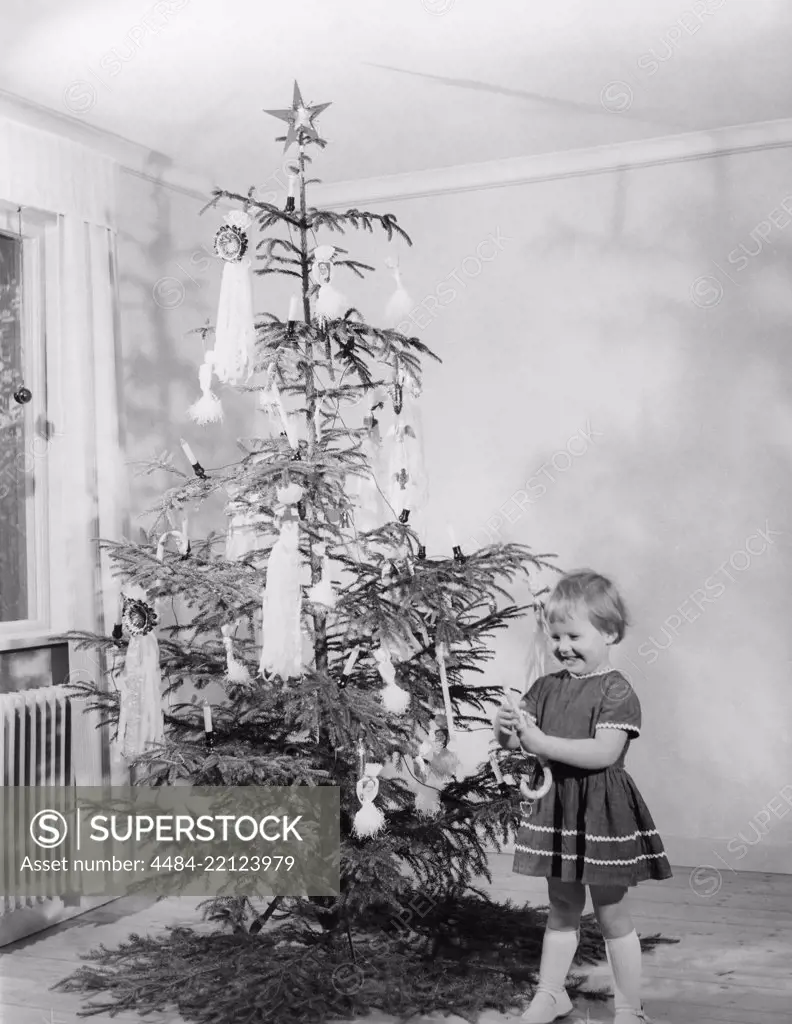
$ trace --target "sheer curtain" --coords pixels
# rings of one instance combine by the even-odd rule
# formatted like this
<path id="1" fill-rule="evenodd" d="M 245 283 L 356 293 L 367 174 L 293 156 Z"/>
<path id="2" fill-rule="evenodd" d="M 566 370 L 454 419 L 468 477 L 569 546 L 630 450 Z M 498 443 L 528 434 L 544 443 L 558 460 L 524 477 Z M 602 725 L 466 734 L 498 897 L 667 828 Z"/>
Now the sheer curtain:
<path id="1" fill-rule="evenodd" d="M 46 540 L 48 570 L 44 637 L 72 629 L 109 630 L 115 620 L 118 590 L 111 583 L 106 555 L 99 559 L 98 538 L 120 539 L 127 507 L 126 474 L 119 427 L 118 346 L 115 227 L 117 167 L 114 161 L 86 146 L 0 113 L 0 203 L 7 209 L 22 207 L 23 236 L 27 219 L 40 223 L 44 285 L 46 408 L 49 436 L 45 458 L 48 504 Z M 98 664 L 90 653 L 71 651 L 70 670 L 98 680 Z M 96 778 L 97 765 L 84 765 L 80 775 Z"/>

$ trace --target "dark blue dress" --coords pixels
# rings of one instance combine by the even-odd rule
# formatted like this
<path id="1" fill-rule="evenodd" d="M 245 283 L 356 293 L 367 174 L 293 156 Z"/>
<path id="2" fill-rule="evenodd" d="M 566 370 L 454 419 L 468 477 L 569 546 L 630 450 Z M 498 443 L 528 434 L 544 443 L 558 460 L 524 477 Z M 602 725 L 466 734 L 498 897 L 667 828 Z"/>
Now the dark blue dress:
<path id="1" fill-rule="evenodd" d="M 662 842 L 649 811 L 635 783 L 623 766 L 632 740 L 641 734 L 641 710 L 639 700 L 627 679 L 616 670 L 580 679 L 565 670 L 538 679 L 522 700 L 520 705 L 546 735 L 574 739 L 594 738 L 599 728 L 622 729 L 629 737 L 618 760 L 609 768 L 592 770 L 550 761 L 554 782 L 549 792 L 534 804 L 531 816 L 522 815 L 514 856 L 513 872 L 579 882 L 586 885 L 633 885 L 648 879 L 666 879 L 672 875 Z"/>

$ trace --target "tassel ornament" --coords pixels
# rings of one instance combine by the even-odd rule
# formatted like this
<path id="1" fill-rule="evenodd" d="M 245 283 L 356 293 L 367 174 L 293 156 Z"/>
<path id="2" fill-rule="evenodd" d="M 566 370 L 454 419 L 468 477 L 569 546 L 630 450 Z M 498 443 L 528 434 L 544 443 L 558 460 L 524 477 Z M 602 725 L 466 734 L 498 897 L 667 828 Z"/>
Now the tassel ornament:
<path id="1" fill-rule="evenodd" d="M 120 702 L 118 729 L 118 740 L 123 756 L 132 761 L 149 749 L 165 742 L 161 689 L 161 674 L 158 643 L 154 629 L 157 619 L 155 612 L 147 602 L 147 596 L 141 587 L 131 585 L 124 589 L 123 597 L 122 627 L 126 629 L 130 637 L 119 688 Z"/>
<path id="2" fill-rule="evenodd" d="M 362 806 L 355 816 L 353 827 L 354 833 L 359 837 L 371 837 L 382 831 L 385 825 L 385 818 L 383 813 L 374 803 L 379 791 L 379 776 L 383 768 L 383 764 L 366 763 L 363 776 L 357 783 L 356 792 Z"/>
<path id="3" fill-rule="evenodd" d="M 302 594 L 301 589 L 301 567 L 299 545 L 299 519 L 293 507 L 302 497 L 303 491 L 298 484 L 278 489 L 278 500 L 288 506 L 282 517 L 279 536 L 270 554 L 267 565 L 267 576 L 263 602 L 261 676 L 276 675 L 284 679 L 301 676 L 303 664 L 303 645 L 301 631 Z"/>
<path id="4" fill-rule="evenodd" d="M 244 257 L 248 247 L 247 230 L 254 220 L 249 214 L 236 210 L 226 216 L 226 225 L 219 230 L 215 239 L 215 251 L 224 261 L 217 318 L 214 354 L 214 371 L 220 382 L 239 385 L 251 377 L 255 361 L 255 344 L 256 338 L 253 307 L 251 261 Z"/>

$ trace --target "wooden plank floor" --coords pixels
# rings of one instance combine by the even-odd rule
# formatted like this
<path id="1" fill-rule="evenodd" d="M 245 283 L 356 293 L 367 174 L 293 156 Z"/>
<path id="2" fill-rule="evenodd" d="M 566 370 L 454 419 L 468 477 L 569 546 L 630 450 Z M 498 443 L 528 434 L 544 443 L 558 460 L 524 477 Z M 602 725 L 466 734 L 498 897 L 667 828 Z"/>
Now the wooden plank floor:
<path id="1" fill-rule="evenodd" d="M 689 869 L 680 868 L 671 881 L 641 884 L 631 897 L 635 922 L 641 934 L 659 933 L 682 941 L 676 945 L 661 946 L 644 958 L 644 988 L 647 1011 L 657 1024 L 783 1024 L 792 1020 L 792 875 L 725 873 L 721 890 L 708 899 L 695 895 L 689 884 Z M 133 932 L 157 934 L 176 922 L 201 925 L 192 902 L 171 900 L 152 904 L 149 900 L 125 898 L 15 944 L 0 948 L 0 1024 L 77 1024 L 86 1020 L 76 1015 L 81 1003 L 78 995 L 51 992 L 49 988 L 79 965 L 79 954 L 103 944 L 113 946 Z M 547 903 L 544 881 L 511 874 L 510 855 L 492 856 L 493 896 L 540 905 Z M 581 1002 L 569 1021 L 605 1023 L 612 1021 L 612 1003 Z M 604 964 L 589 970 L 588 989 L 609 989 L 609 972 Z M 145 1024 L 139 1016 L 128 1014 L 87 1018 L 95 1024 Z M 146 1024 L 183 1024 L 177 1013 L 146 1017 Z M 480 1024 L 499 1024 L 519 1017 L 490 1012 L 481 1016 Z M 460 1018 L 437 1017 L 417 1019 L 412 1024 L 460 1024 Z M 368 1024 L 393 1024 L 393 1018 L 371 1017 Z"/>

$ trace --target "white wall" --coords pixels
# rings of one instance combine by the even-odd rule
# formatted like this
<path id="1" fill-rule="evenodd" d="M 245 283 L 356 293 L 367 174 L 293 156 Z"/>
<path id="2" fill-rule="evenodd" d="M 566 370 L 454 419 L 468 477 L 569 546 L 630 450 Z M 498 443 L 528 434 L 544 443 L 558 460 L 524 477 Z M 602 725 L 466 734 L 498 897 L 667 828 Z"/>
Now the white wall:
<path id="1" fill-rule="evenodd" d="M 392 201 L 387 206 L 412 233 L 416 248 L 402 258 L 404 274 L 416 300 L 415 331 L 446 360 L 427 375 L 425 423 L 433 493 L 430 515 L 440 544 L 445 517 L 481 545 L 493 536 L 557 553 L 562 567 L 591 566 L 616 577 L 633 611 L 634 626 L 614 660 L 628 672 L 643 702 L 645 736 L 631 750 L 630 765 L 676 863 L 787 872 L 792 864 L 792 764 L 788 580 L 792 563 L 789 535 L 792 362 L 788 341 L 792 296 L 792 193 L 789 149 L 750 152 L 512 185 Z M 487 681 L 519 680 L 528 634 L 517 626 L 502 642 Z M 371 263 L 382 249 L 366 241 L 354 253 Z M 482 755 L 486 741 L 480 733 L 470 743 L 471 760 Z M 481 242 L 504 235 L 499 249 Z"/>
<path id="2" fill-rule="evenodd" d="M 718 141 L 692 136 L 659 162 L 641 159 L 655 144 L 632 148 L 628 161 L 603 149 L 579 158 L 572 174 L 568 158 L 543 159 L 541 180 L 497 186 L 498 165 L 468 177 L 458 169 L 381 184 L 380 192 L 414 194 L 382 205 L 373 199 L 360 205 L 395 213 L 416 241 L 412 251 L 363 234 L 343 241 L 356 257 L 381 267 L 387 254 L 399 253 L 406 284 L 424 310 L 416 314 L 416 332 L 444 358 L 443 367 L 427 369 L 424 416 L 431 486 L 429 553 L 448 547 L 445 523 L 451 518 L 460 537 L 498 537 L 556 553 L 562 567 L 588 565 L 616 576 L 633 611 L 634 626 L 615 658 L 636 685 L 644 708 L 644 736 L 631 749 L 630 766 L 676 863 L 748 870 L 789 871 L 792 849 L 791 785 L 788 607 L 792 357 L 788 343 L 792 301 L 792 212 L 789 149 L 746 145 L 748 151 L 689 161 L 684 155 L 718 149 Z M 234 437 L 254 422 L 252 408 L 225 403 L 230 423 L 203 440 L 184 412 L 196 396 L 200 338 L 184 334 L 215 314 L 220 271 L 204 259 L 220 217 L 198 217 L 198 200 L 127 174 L 121 187 L 119 259 L 128 452 L 136 458 L 169 448 L 179 460 L 178 437 L 187 435 L 206 467 L 232 457 Z M 527 630 L 515 625 L 502 640 L 486 681 L 520 682 L 527 650 Z M 349 280 L 346 293 L 376 323 L 393 287 L 385 270 L 370 287 Z M 161 493 L 161 479 L 133 481 L 133 508 L 138 511 Z M 281 309 L 284 293 L 262 285 L 259 308 Z M 483 757 L 488 736 L 478 732 L 469 740 L 468 763 Z M 363 182 L 346 192 L 377 196 L 378 188 Z M 221 502 L 197 520 L 198 529 L 217 517 Z M 442 191 L 465 179 L 465 191 Z M 740 260 L 740 244 L 756 255 Z M 481 243 L 500 235 L 500 248 Z M 757 539 L 769 528 L 771 544 Z"/>

